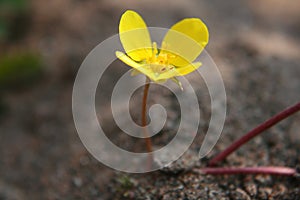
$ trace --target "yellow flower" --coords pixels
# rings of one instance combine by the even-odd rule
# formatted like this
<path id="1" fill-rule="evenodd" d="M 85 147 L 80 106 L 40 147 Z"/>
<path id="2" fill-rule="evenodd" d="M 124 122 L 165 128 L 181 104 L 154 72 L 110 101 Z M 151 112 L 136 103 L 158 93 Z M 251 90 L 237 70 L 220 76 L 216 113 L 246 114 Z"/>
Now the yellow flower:
<path id="1" fill-rule="evenodd" d="M 155 42 L 151 42 L 150 34 L 144 21 L 140 15 L 132 10 L 128 10 L 122 15 L 119 26 L 120 40 L 126 53 L 125 54 L 119 51 L 116 52 L 116 56 L 126 64 L 134 68 L 133 74 L 142 73 L 149 77 L 152 80 L 156 82 L 161 82 L 170 79 L 174 81 L 181 86 L 179 81 L 176 78 L 176 76 L 182 76 L 192 72 L 202 65 L 199 62 L 192 63 L 199 55 L 208 42 L 209 36 L 208 30 L 205 24 L 199 18 L 187 18 L 180 21 L 171 27 L 164 37 L 161 47 L 157 49 L 157 45 Z"/>

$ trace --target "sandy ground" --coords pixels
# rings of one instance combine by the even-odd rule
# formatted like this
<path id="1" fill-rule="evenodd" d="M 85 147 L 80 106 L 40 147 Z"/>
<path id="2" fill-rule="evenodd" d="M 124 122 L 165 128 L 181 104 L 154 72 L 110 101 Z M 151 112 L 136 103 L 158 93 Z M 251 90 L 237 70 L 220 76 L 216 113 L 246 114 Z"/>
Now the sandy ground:
<path id="1" fill-rule="evenodd" d="M 127 9 L 134 9 L 143 15 L 149 26 L 169 27 L 180 19 L 188 17 L 199 17 L 205 21 L 210 31 L 210 42 L 207 49 L 222 73 L 227 93 L 227 116 L 222 136 L 208 158 L 225 148 L 234 140 L 266 119 L 299 100 L 300 88 L 300 36 L 300 1 L 232 1 L 184 1 L 174 0 L 160 1 L 156 0 L 134 1 L 96 1 L 64 0 L 43 1 L 32 0 L 31 25 L 23 40 L 4 46 L 9 51 L 30 49 L 38 52 L 43 56 L 45 68 L 44 76 L 33 87 L 5 91 L 1 95 L 7 111 L 1 114 L 0 123 L 0 199 L 300 199 L 299 179 L 295 178 L 256 175 L 242 176 L 222 176 L 200 175 L 190 170 L 175 174 L 160 171 L 141 175 L 119 173 L 103 165 L 92 157 L 86 150 L 80 140 L 75 129 L 71 109 L 71 97 L 74 78 L 83 59 L 96 45 L 108 37 L 116 34 L 120 15 Z M 300 132 L 300 116 L 297 114 L 274 127 L 241 148 L 227 159 L 221 166 L 256 166 L 271 165 L 295 167 L 299 165 Z M 134 141 L 122 136 L 118 129 L 112 125 L 107 127 L 114 142 L 128 148 L 134 144 L 137 149 L 142 148 L 143 141 Z M 116 79 L 122 73 L 116 69 L 125 68 L 120 62 L 115 62 L 107 73 L 109 78 L 101 81 L 108 86 L 106 91 L 111 92 L 111 81 Z M 209 119 L 210 114 L 208 97 L 204 94 L 201 103 L 205 119 Z M 153 140 L 156 145 L 167 142 L 170 136 L 163 133 Z M 190 149 L 194 154 L 201 143 L 201 135 Z M 99 96 L 99 110 L 107 108 L 107 102 Z M 206 161 L 202 160 L 195 164 L 194 169 L 206 166 Z M 172 126 L 164 127 L 164 132 L 172 132 Z M 170 107 L 174 117 L 179 115 L 174 108 Z M 152 89 L 153 98 L 160 95 Z M 207 93 L 205 87 L 198 92 Z M 202 126 L 208 126 L 204 119 Z"/>

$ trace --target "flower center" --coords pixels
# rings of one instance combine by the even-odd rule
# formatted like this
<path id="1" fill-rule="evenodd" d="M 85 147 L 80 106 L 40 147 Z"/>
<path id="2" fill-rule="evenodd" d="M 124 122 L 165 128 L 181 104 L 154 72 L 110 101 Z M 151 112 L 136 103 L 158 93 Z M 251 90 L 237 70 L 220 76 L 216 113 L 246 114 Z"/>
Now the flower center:
<path id="1" fill-rule="evenodd" d="M 162 51 L 158 51 L 156 42 L 153 42 L 152 51 L 152 56 L 148 58 L 147 59 L 146 61 L 149 66 L 153 71 L 154 73 L 158 75 L 160 74 L 168 71 L 174 69 L 174 65 L 170 65 L 170 59 L 176 57 L 173 55 Z"/>

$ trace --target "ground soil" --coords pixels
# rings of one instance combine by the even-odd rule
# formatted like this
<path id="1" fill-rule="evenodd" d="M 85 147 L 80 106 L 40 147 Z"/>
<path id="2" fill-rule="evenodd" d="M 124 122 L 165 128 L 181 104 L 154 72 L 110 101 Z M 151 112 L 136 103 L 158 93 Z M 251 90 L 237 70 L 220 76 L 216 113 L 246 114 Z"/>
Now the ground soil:
<path id="1" fill-rule="evenodd" d="M 100 1 L 60 0 L 46 1 L 31 0 L 30 26 L 23 38 L 5 43 L 5 50 L 10 52 L 31 50 L 42 55 L 44 62 L 44 74 L 33 86 L 16 89 L 9 89 L 0 93 L 3 110 L 0 115 L 0 199 L 183 199 L 300 199 L 299 177 L 278 177 L 266 175 L 232 175 L 216 176 L 199 174 L 196 170 L 207 165 L 207 160 L 225 148 L 233 141 L 257 125 L 286 107 L 299 101 L 300 87 L 300 36 L 300 3 L 296 1 L 233 1 L 182 1 L 176 0 L 160 1 L 156 0 L 136 1 Z M 207 157 L 182 170 L 162 170 L 145 174 L 129 174 L 117 172 L 101 164 L 88 153 L 78 137 L 72 117 L 71 102 L 72 89 L 75 76 L 85 56 L 99 43 L 108 37 L 117 33 L 119 17 L 127 9 L 134 9 L 141 13 L 150 26 L 169 27 L 180 19 L 188 17 L 201 17 L 210 29 L 210 41 L 207 50 L 218 66 L 223 76 L 227 95 L 227 116 L 221 138 Z M 296 114 L 248 143 L 227 158 L 220 166 L 262 166 L 267 165 L 286 166 L 296 168 L 300 161 L 300 115 Z M 195 155 L 202 141 L 202 132 L 207 128 L 210 115 L 210 100 L 205 88 L 199 88 L 199 102 L 203 116 L 199 133 L 189 152 Z M 179 115 L 176 102 L 167 105 L 170 115 L 170 122 L 153 140 L 155 146 L 166 144 L 174 134 L 174 123 Z M 107 122 L 106 129 L 114 142 L 122 147 L 139 151 L 143 151 L 143 142 L 127 138 L 113 125 Z M 116 60 L 106 74 L 108 78 L 101 80 L 105 86 L 107 97 L 113 86 L 112 82 L 118 78 L 127 67 Z M 100 113 L 107 113 L 106 120 L 109 120 L 108 101 L 99 95 L 97 104 Z M 160 93 L 153 87 L 150 91 L 153 100 L 159 98 Z M 136 116 L 137 109 L 132 114 Z"/>

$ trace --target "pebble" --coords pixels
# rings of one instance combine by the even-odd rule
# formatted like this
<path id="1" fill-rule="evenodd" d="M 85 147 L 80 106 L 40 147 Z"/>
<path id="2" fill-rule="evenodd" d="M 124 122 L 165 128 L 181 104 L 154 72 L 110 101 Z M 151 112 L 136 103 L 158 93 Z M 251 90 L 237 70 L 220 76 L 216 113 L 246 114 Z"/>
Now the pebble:
<path id="1" fill-rule="evenodd" d="M 257 188 L 255 184 L 253 183 L 248 183 L 250 184 L 246 184 L 245 189 L 247 191 L 249 195 L 253 197 L 253 196 L 257 195 Z"/>
<path id="2" fill-rule="evenodd" d="M 74 177 L 73 180 L 74 185 L 77 187 L 81 187 L 82 186 L 82 182 L 81 178 L 77 177 Z"/>

